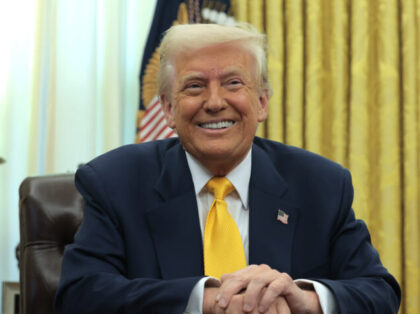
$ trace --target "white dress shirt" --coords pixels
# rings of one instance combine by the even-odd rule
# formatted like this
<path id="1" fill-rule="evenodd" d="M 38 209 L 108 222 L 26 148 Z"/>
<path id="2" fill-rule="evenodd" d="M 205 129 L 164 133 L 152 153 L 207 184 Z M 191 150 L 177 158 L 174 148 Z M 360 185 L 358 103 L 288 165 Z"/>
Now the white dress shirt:
<path id="1" fill-rule="evenodd" d="M 225 177 L 231 182 L 235 189 L 233 192 L 225 197 L 229 213 L 235 221 L 238 227 L 241 237 L 244 249 L 247 265 L 249 264 L 249 240 L 248 236 L 249 216 L 249 184 L 251 173 L 251 149 L 244 160 L 230 172 Z M 203 238 L 207 216 L 214 197 L 205 187 L 206 183 L 214 176 L 199 161 L 186 151 L 187 162 L 192 176 L 197 202 L 201 230 Z M 319 282 L 301 279 L 295 281 L 298 282 L 307 282 L 312 283 L 314 289 L 318 295 L 323 313 L 337 313 L 337 308 L 335 299 L 329 288 Z M 211 277 L 206 277 L 198 281 L 191 292 L 185 313 L 202 313 L 204 289 L 205 283 Z"/>

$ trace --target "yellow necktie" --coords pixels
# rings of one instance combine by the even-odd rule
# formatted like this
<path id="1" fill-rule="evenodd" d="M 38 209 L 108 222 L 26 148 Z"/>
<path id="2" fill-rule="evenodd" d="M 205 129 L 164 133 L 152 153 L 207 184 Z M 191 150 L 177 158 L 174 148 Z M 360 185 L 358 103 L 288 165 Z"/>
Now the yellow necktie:
<path id="1" fill-rule="evenodd" d="M 226 273 L 231 273 L 245 267 L 246 261 L 242 242 L 239 230 L 234 220 L 229 213 L 227 209 L 227 204 L 223 199 L 235 189 L 230 181 L 224 177 L 214 177 L 206 184 L 206 188 L 215 196 L 211 206 L 207 217 L 204 235 L 204 259 L 205 275 L 219 278 Z"/>

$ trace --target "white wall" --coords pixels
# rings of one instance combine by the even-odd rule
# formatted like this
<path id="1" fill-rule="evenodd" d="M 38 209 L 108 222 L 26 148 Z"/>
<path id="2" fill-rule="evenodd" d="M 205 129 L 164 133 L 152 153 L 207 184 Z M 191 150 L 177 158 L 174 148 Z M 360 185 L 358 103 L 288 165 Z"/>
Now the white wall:
<path id="1" fill-rule="evenodd" d="M 70 172 L 74 172 L 79 164 L 88 161 L 97 155 L 120 145 L 134 142 L 136 114 L 138 106 L 138 76 L 143 49 L 148 33 L 156 1 L 123 0 L 119 1 L 76 0 L 45 1 L 41 0 L 16 0 L 12 1 L 0 1 L 0 156 L 8 161 L 0 166 L 0 281 L 18 281 L 18 270 L 14 251 L 19 239 L 18 206 L 18 186 L 26 176 Z"/>

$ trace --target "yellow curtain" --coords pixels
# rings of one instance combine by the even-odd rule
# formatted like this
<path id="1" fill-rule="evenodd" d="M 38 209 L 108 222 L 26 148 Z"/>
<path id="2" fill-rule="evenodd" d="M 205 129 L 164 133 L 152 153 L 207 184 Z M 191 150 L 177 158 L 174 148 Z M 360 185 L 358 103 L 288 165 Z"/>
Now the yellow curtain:
<path id="1" fill-rule="evenodd" d="M 269 119 L 260 127 L 258 135 L 302 147 L 325 156 L 342 164 L 352 171 L 355 189 L 354 208 L 357 216 L 367 223 L 372 235 L 372 242 L 379 251 L 384 264 L 400 283 L 403 294 L 401 313 L 419 313 L 420 309 L 420 93 L 420 0 L 265 0 L 233 0 L 233 11 L 237 20 L 249 22 L 267 34 L 269 46 L 268 58 L 269 74 L 274 93 L 270 101 Z"/>

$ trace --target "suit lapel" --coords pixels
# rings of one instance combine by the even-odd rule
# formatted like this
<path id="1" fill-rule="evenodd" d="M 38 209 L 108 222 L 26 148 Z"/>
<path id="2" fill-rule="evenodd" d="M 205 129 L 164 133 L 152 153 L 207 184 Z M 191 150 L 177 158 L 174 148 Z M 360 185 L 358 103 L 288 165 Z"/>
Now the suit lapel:
<path id="1" fill-rule="evenodd" d="M 181 145 L 177 144 L 166 152 L 163 161 L 163 165 L 161 175 L 155 188 L 164 200 L 162 204 L 148 212 L 147 216 L 163 278 L 168 279 L 203 275 L 203 262 L 202 243 L 196 199 L 193 183 L 184 152 Z"/>
<path id="2" fill-rule="evenodd" d="M 163 278 L 168 279 L 203 275 L 203 253 L 201 232 L 193 183 L 184 152 L 181 145 L 177 144 L 169 149 L 164 156 L 161 175 L 155 188 L 164 201 L 155 208 L 149 211 L 147 216 Z M 252 167 L 250 183 L 249 251 L 249 264 L 267 264 L 279 271 L 291 273 L 291 257 L 294 231 L 298 217 L 298 210 L 288 196 L 287 185 L 264 150 L 254 144 L 252 155 Z M 277 220 L 277 213 L 280 208 L 289 216 L 288 224 L 284 224 Z"/>
<path id="3" fill-rule="evenodd" d="M 288 196 L 287 188 L 287 184 L 278 172 L 266 152 L 256 145 L 253 145 L 252 164 L 250 187 L 250 201 L 249 236 L 249 264 L 267 264 L 271 267 L 283 272 L 291 273 L 291 263 L 293 236 L 298 216 L 298 211 Z M 279 209 L 285 212 L 288 216 L 288 223 L 285 224 L 277 220 L 277 214 Z"/>

